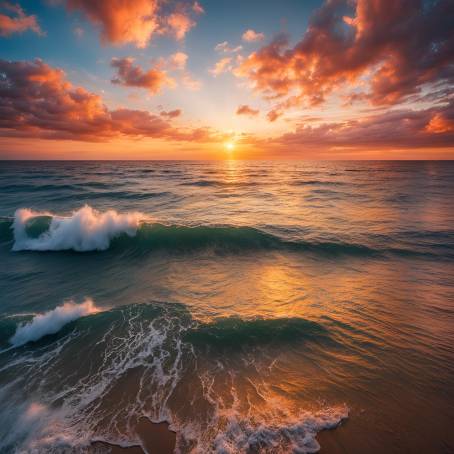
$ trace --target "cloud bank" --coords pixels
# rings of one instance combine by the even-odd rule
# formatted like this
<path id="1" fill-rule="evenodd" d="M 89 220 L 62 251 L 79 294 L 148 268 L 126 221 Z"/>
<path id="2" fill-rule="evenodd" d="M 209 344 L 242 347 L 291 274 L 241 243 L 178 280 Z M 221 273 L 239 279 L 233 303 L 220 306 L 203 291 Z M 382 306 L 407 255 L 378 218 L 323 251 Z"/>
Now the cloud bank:
<path id="1" fill-rule="evenodd" d="M 174 128 L 168 118 L 147 111 L 123 108 L 109 109 L 103 102 L 100 96 L 70 83 L 61 69 L 52 67 L 40 60 L 14 62 L 0 59 L 0 72 L 3 76 L 0 80 L 0 135 L 6 137 L 31 137 L 49 139 L 63 139 L 102 142 L 121 137 L 140 138 L 146 137 L 177 141 L 211 142 L 221 140 L 218 133 L 209 128 L 199 127 Z M 153 78 L 139 72 L 134 74 L 134 68 L 128 66 L 121 82 L 140 84 L 151 91 L 157 89 L 159 85 Z"/>
<path id="2" fill-rule="evenodd" d="M 249 79 L 256 90 L 269 99 L 280 99 L 282 108 L 298 105 L 314 106 L 323 103 L 328 95 L 339 89 L 349 88 L 347 96 L 352 100 L 363 99 L 377 105 L 393 105 L 411 95 L 419 93 L 426 84 L 445 83 L 453 84 L 454 78 L 454 3 L 449 0 L 426 2 L 419 0 L 396 0 L 392 2 L 385 0 L 358 0 L 354 2 L 347 0 L 328 0 L 312 17 L 306 31 L 301 40 L 291 47 L 285 35 L 278 36 L 272 42 L 249 55 L 235 71 L 236 76 Z"/>

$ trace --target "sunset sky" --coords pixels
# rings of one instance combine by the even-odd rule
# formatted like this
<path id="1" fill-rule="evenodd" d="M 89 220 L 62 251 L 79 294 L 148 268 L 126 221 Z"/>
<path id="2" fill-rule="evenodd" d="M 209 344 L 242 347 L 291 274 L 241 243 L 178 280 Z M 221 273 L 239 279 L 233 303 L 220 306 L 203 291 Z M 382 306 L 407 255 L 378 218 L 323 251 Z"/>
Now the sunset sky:
<path id="1" fill-rule="evenodd" d="M 26 0 L 0 3 L 0 159 L 214 159 L 237 158 L 266 159 L 454 159 L 454 2 L 450 0 L 330 0 L 232 1 L 211 0 L 187 1 L 157 0 Z"/>

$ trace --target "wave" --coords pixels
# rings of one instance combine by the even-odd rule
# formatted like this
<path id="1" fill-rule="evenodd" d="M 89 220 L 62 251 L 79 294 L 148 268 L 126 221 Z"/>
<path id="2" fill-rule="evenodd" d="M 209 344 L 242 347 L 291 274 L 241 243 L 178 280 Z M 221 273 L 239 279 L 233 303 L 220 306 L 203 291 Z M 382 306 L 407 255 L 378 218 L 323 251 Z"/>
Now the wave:
<path id="1" fill-rule="evenodd" d="M 257 183 L 249 181 L 224 181 L 220 180 L 202 179 L 197 180 L 193 180 L 180 183 L 180 186 L 186 186 L 209 187 L 240 187 L 257 186 Z"/>
<path id="2" fill-rule="evenodd" d="M 219 253 L 240 253 L 252 251 L 276 251 L 303 252 L 330 257 L 343 256 L 376 257 L 390 255 L 432 257 L 451 259 L 453 256 L 454 232 L 408 232 L 390 237 L 372 237 L 371 242 L 374 246 L 358 242 L 354 242 L 298 239 L 297 231 L 288 232 L 284 230 L 279 234 L 271 233 L 254 227 L 225 225 L 167 225 L 151 222 L 147 216 L 141 213 L 119 213 L 115 210 L 99 211 L 86 205 L 65 218 L 48 212 L 37 212 L 22 208 L 17 210 L 13 222 L 9 219 L 0 219 L 0 239 L 5 242 L 14 241 L 12 251 L 58 251 L 71 250 L 79 252 L 102 251 L 109 249 L 113 251 L 129 251 L 133 253 L 144 253 L 152 251 L 163 251 L 171 253 L 188 252 L 203 249 L 209 249 Z"/>
<path id="3" fill-rule="evenodd" d="M 87 452 L 91 442 L 98 440 L 121 446 L 136 446 L 141 444 L 137 437 L 136 422 L 142 415 L 155 422 L 167 420 L 171 425 L 170 429 L 176 432 L 178 452 L 248 453 L 253 452 L 281 454 L 292 451 L 306 453 L 318 451 L 317 433 L 322 430 L 335 428 L 349 415 L 346 405 L 307 410 L 294 406 L 294 402 L 274 389 L 271 372 L 275 359 L 261 349 L 244 349 L 232 355 L 214 351 L 207 355 L 204 349 L 195 349 L 185 336 L 188 331 L 205 333 L 213 330 L 227 338 L 241 331 L 246 342 L 256 337 L 257 325 L 263 333 L 268 328 L 270 336 L 288 338 L 297 333 L 319 329 L 306 320 L 289 319 L 267 320 L 236 320 L 233 327 L 223 319 L 202 325 L 194 319 L 183 304 L 150 302 L 125 306 L 104 311 L 96 317 L 87 318 L 78 330 L 39 347 L 10 353 L 1 371 L 14 382 L 0 388 L 0 392 L 10 392 L 0 411 L 0 418 L 5 424 L 0 427 L 0 451 L 7 452 L 13 447 L 21 452 Z M 57 327 L 51 318 L 68 319 L 57 315 L 61 307 L 35 317 L 29 325 L 37 330 L 39 317 L 47 320 L 45 326 Z M 87 311 L 74 314 L 76 303 L 70 303 L 64 314 L 85 315 L 98 308 L 85 302 Z M 194 409 L 187 415 L 174 408 L 175 401 Z M 241 397 L 247 388 L 248 408 L 241 406 Z M 21 432 L 14 431 L 22 419 L 27 423 Z M 188 386 L 194 399 L 186 403 Z M 22 390 L 40 389 L 31 396 Z M 74 357 L 78 357 L 78 367 L 74 368 Z M 260 334 L 261 342 L 269 342 Z M 121 392 L 121 399 L 113 398 Z"/>
<path id="4" fill-rule="evenodd" d="M 13 224 L 14 240 L 13 251 L 29 250 L 40 251 L 51 251 L 66 250 L 82 251 L 105 250 L 109 248 L 111 240 L 121 234 L 134 236 L 144 216 L 139 213 L 132 213 L 120 214 L 113 210 L 108 210 L 104 212 L 100 212 L 86 205 L 67 217 L 56 216 L 49 213 L 42 213 L 23 208 L 16 211 Z M 38 230 L 48 225 L 48 228 L 43 231 L 36 237 L 30 236 L 30 229 L 32 232 L 34 223 Z M 31 226 L 28 231 L 26 226 Z"/>
<path id="5" fill-rule="evenodd" d="M 235 349 L 247 345 L 293 342 L 306 339 L 328 337 L 327 329 L 315 322 L 301 318 L 282 318 L 270 319 L 258 318 L 249 320 L 236 317 L 230 317 L 216 320 L 214 322 L 202 324 L 188 330 L 185 336 L 186 340 L 197 346 L 213 346 L 219 348 L 224 348 Z"/>
<path id="6" fill-rule="evenodd" d="M 10 340 L 10 344 L 16 347 L 23 345 L 29 342 L 34 342 L 47 335 L 54 334 L 61 330 L 65 325 L 81 317 L 100 312 L 100 309 L 95 306 L 94 302 L 90 299 L 86 299 L 83 303 L 78 304 L 72 301 L 66 302 L 62 305 L 42 314 L 35 315 L 31 321 L 27 323 L 19 325 L 15 333 Z"/>

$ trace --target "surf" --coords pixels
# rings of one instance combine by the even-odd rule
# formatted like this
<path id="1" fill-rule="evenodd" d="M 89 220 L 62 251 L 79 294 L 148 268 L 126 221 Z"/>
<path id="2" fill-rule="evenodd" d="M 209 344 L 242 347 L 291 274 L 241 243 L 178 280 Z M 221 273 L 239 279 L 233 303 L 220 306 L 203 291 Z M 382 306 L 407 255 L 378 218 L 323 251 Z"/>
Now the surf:
<path id="1" fill-rule="evenodd" d="M 122 234 L 134 236 L 144 216 L 140 213 L 135 212 L 120 214 L 114 210 L 109 210 L 102 212 L 86 205 L 66 217 L 58 216 L 45 212 L 37 212 L 24 208 L 18 209 L 15 214 L 13 224 L 14 240 L 13 251 L 21 251 L 25 250 L 44 251 L 72 250 L 82 252 L 97 250 L 107 250 L 112 239 Z M 41 225 L 42 232 L 35 237 L 29 233 L 33 233 L 33 223 L 38 223 L 37 231 Z"/>
<path id="2" fill-rule="evenodd" d="M 36 211 L 26 208 L 20 208 L 16 210 L 13 220 L 6 218 L 0 219 L 0 237 L 3 242 L 13 242 L 11 251 L 34 251 L 38 252 L 57 251 L 93 252 L 110 250 L 139 254 L 156 251 L 163 251 L 171 253 L 189 252 L 206 249 L 222 254 L 267 251 L 279 251 L 311 254 L 320 256 L 333 257 L 351 256 L 355 257 L 385 257 L 389 255 L 449 259 L 454 256 L 452 242 L 454 238 L 452 232 L 416 232 L 396 233 L 394 238 L 373 238 L 369 241 L 350 242 L 335 238 L 328 240 L 306 239 L 304 232 L 298 233 L 298 225 L 291 229 L 275 227 L 271 228 L 242 225 L 218 224 L 177 224 L 157 222 L 149 215 L 139 212 L 119 212 L 113 209 L 103 211 L 85 205 L 65 216 L 45 211 Z"/>
<path id="3" fill-rule="evenodd" d="M 94 305 L 93 300 L 88 298 L 83 302 L 78 304 L 73 301 L 68 301 L 47 312 L 35 315 L 31 321 L 27 323 L 23 323 L 18 326 L 14 335 L 10 338 L 9 343 L 14 347 L 18 347 L 30 342 L 35 342 L 45 336 L 54 334 L 61 330 L 65 325 L 82 317 L 100 312 L 102 310 Z"/>

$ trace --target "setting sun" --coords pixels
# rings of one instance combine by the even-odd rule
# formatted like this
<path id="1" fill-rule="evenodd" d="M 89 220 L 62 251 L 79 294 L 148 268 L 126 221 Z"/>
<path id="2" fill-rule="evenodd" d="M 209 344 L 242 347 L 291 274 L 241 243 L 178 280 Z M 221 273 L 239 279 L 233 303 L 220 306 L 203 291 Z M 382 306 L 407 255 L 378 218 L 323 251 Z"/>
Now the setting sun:
<path id="1" fill-rule="evenodd" d="M 226 142 L 224 145 L 225 149 L 230 152 L 232 152 L 234 150 L 235 146 L 236 145 L 232 142 Z"/>
<path id="2" fill-rule="evenodd" d="M 0 345 L 0 454 L 70 452 L 158 454 L 272 453 L 454 453 L 454 88 L 454 0 L 0 0 Z"/>

